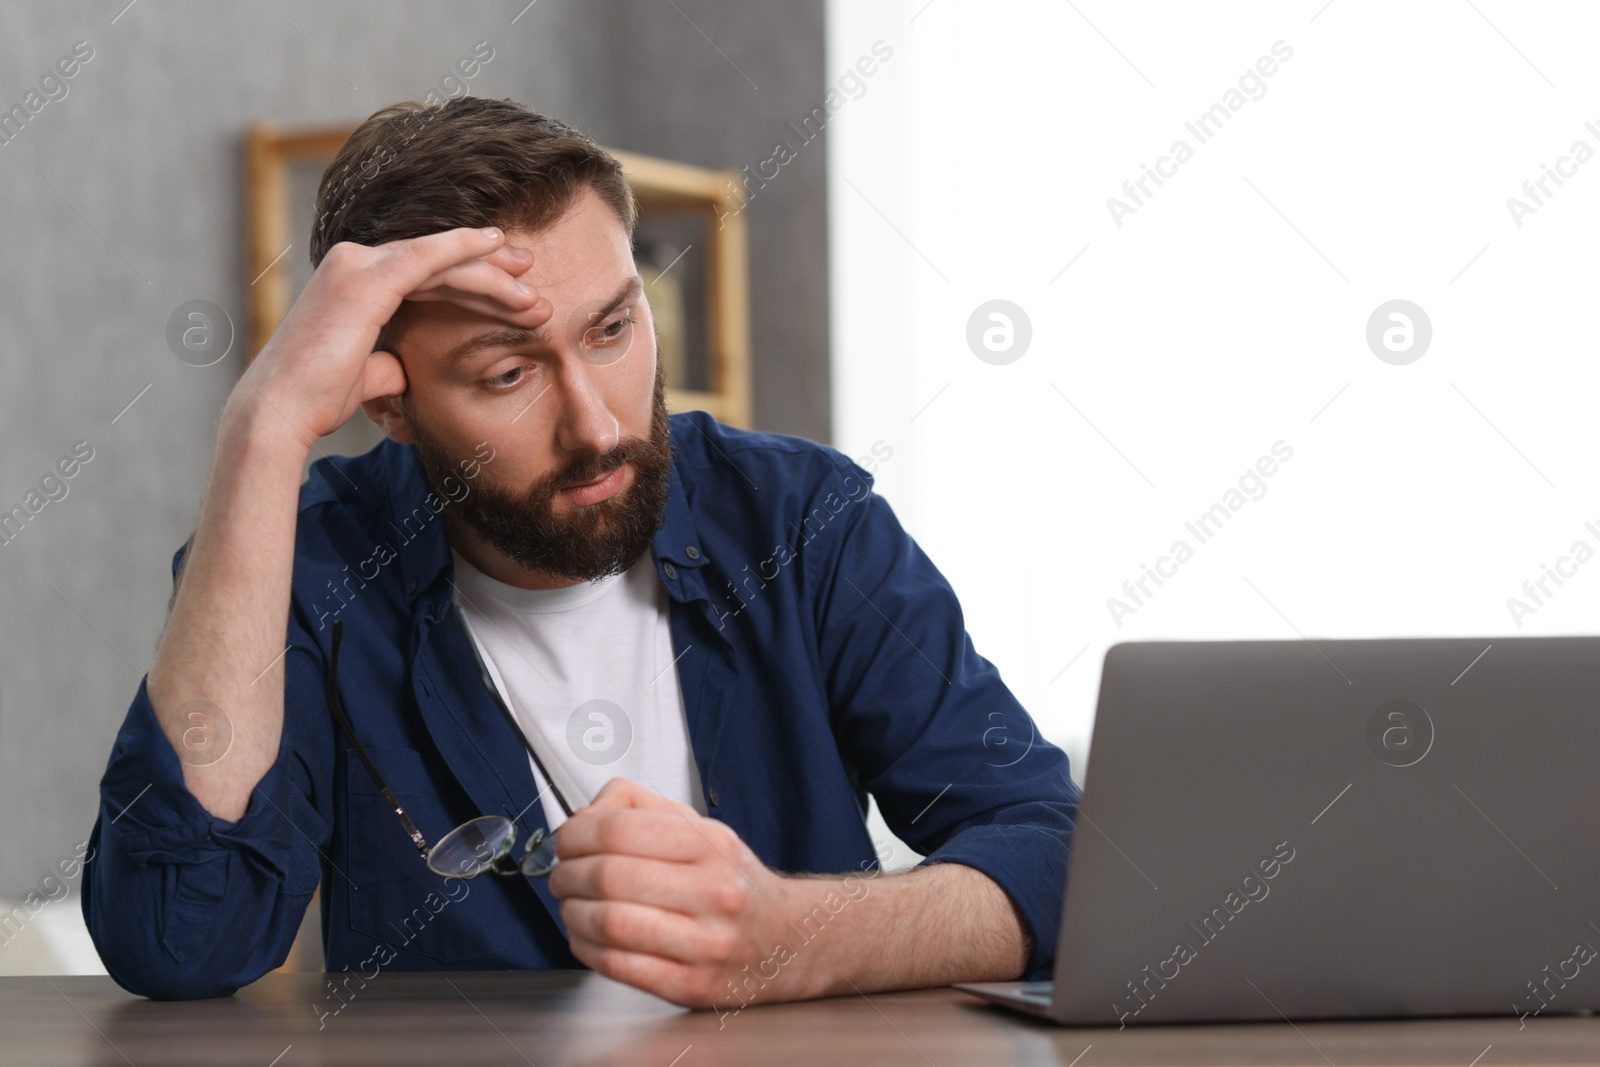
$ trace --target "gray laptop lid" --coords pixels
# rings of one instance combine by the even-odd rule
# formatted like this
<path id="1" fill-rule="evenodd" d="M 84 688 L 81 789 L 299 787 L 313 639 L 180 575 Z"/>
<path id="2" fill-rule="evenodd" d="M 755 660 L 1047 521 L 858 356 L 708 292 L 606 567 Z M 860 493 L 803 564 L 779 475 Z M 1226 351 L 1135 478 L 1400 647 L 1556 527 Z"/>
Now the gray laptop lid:
<path id="1" fill-rule="evenodd" d="M 1600 681 L 1600 637 L 1124 643 L 1108 650 L 1068 880 L 1055 975 L 1053 1014 L 1062 1021 L 1103 1025 L 1213 1019 L 1562 1012 L 1600 1006 Z"/>

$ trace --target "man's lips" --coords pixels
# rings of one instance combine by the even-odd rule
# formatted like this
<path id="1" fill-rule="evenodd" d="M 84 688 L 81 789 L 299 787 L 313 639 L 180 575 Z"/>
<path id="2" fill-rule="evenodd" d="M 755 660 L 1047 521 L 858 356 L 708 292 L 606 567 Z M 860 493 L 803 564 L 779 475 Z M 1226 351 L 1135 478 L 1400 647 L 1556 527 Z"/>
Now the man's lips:
<path id="1" fill-rule="evenodd" d="M 561 495 L 578 505 L 589 505 L 601 502 L 615 495 L 622 486 L 625 463 L 607 474 L 591 482 L 565 487 L 559 491 Z"/>

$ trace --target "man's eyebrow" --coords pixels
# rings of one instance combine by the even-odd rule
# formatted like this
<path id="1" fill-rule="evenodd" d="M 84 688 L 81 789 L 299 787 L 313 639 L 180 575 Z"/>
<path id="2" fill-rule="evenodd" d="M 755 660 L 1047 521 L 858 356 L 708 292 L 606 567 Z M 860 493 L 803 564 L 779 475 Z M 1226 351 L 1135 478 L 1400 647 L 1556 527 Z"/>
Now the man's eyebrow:
<path id="1" fill-rule="evenodd" d="M 637 275 L 633 275 L 624 281 L 615 293 L 598 309 L 591 314 L 591 323 L 595 323 L 611 314 L 620 307 L 638 295 L 642 290 L 642 279 Z"/>
<path id="2" fill-rule="evenodd" d="M 550 324 L 532 330 L 521 327 L 506 327 L 484 331 L 464 340 L 448 350 L 444 357 L 446 362 L 454 362 L 486 349 L 523 346 L 531 344 L 548 344 L 549 338 L 546 329 Z M 591 323 L 598 322 L 638 295 L 643 290 L 642 279 L 636 274 L 624 281 L 617 291 L 590 316 Z"/>

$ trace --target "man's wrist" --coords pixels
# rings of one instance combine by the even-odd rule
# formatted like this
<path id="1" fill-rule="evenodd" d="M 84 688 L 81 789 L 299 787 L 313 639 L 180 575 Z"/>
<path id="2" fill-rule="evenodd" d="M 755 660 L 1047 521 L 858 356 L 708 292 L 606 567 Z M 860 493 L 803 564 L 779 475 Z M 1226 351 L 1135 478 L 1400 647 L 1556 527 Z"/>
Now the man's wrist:
<path id="1" fill-rule="evenodd" d="M 811 999 L 848 993 L 861 985 L 863 971 L 886 946 L 850 933 L 859 928 L 848 913 L 871 894 L 871 882 L 882 874 L 874 869 L 865 873 L 822 876 L 779 874 L 782 924 L 771 934 L 772 944 L 764 949 L 763 962 L 776 953 L 779 962 L 792 953 L 783 970 L 789 977 L 782 979 L 783 999 Z"/>
<path id="2" fill-rule="evenodd" d="M 258 455 L 276 455 L 302 466 L 313 442 L 262 394 L 253 389 L 236 388 L 225 403 L 218 427 L 218 445 L 239 454 Z"/>
<path id="3" fill-rule="evenodd" d="M 782 997 L 798 999 L 939 985 L 954 981 L 1007 980 L 1025 974 L 1032 947 L 1027 923 L 1006 892 L 985 873 L 960 863 L 934 863 L 892 873 L 877 870 L 824 877 L 784 875 L 784 913 L 792 918 L 774 937 L 794 947 L 793 974 L 785 983 Z M 927 937 L 930 929 L 944 930 L 956 939 Z"/>

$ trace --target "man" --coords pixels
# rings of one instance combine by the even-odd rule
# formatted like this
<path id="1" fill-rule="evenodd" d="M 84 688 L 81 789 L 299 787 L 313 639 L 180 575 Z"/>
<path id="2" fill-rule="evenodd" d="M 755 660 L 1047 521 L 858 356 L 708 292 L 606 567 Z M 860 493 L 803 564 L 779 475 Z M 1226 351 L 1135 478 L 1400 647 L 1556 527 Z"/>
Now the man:
<path id="1" fill-rule="evenodd" d="M 591 968 L 684 1006 L 705 1008 L 1050 973 L 1076 794 L 1063 752 L 1047 743 L 966 634 L 955 594 L 872 489 L 869 471 L 832 449 L 791 437 L 734 430 L 700 413 L 667 415 L 650 313 L 630 250 L 637 209 L 616 161 L 576 131 L 512 102 L 461 98 L 438 107 L 399 104 L 373 114 L 341 149 L 319 187 L 311 282 L 228 398 L 195 534 L 175 557 L 171 616 L 109 759 L 82 903 L 107 970 L 127 989 L 152 997 L 225 996 L 283 961 L 319 882 L 327 969 L 365 983 L 382 969 Z M 504 841 L 474 840 L 478 858 L 516 846 L 497 874 L 431 869 L 468 854 L 438 844 L 451 829 L 479 816 L 501 816 Z M 308 450 L 361 407 L 388 439 L 360 457 L 320 459 L 299 485 Z M 893 831 L 928 858 L 905 872 L 881 873 L 863 820 L 870 793 Z M 550 826 L 559 861 L 547 878 L 511 865 Z"/>

